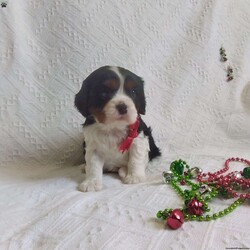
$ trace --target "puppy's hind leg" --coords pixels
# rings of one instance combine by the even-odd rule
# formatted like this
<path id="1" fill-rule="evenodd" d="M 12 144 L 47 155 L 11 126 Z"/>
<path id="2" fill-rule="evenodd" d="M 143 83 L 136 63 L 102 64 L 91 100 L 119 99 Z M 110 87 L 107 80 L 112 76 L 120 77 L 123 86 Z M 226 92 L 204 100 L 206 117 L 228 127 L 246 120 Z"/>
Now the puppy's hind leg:
<path id="1" fill-rule="evenodd" d="M 123 179 L 126 177 L 127 173 L 127 167 L 121 167 L 120 169 L 119 167 L 118 173 L 122 180 Z"/>

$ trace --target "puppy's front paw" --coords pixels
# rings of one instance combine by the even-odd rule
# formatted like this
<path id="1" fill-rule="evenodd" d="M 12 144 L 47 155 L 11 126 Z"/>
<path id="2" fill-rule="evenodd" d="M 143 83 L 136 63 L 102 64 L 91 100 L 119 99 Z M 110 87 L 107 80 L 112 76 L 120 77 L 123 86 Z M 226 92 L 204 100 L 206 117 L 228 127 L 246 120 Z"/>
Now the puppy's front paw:
<path id="1" fill-rule="evenodd" d="M 127 175 L 123 180 L 124 183 L 127 184 L 134 184 L 139 183 L 145 181 L 146 178 L 145 175 L 140 175 L 142 176 L 136 175 Z"/>
<path id="2" fill-rule="evenodd" d="M 101 180 L 91 179 L 90 180 L 86 180 L 82 182 L 79 186 L 79 190 L 83 192 L 87 192 L 98 191 L 102 189 L 102 182 Z"/>

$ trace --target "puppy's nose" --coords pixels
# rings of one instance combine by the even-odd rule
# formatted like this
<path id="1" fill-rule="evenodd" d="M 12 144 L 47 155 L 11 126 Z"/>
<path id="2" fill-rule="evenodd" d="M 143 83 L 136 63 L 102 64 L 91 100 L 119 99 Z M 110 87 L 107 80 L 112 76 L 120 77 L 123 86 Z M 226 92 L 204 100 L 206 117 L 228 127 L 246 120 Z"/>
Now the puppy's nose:
<path id="1" fill-rule="evenodd" d="M 123 115 L 127 113 L 127 105 L 124 103 L 120 103 L 116 105 L 116 109 L 118 110 L 119 114 Z"/>

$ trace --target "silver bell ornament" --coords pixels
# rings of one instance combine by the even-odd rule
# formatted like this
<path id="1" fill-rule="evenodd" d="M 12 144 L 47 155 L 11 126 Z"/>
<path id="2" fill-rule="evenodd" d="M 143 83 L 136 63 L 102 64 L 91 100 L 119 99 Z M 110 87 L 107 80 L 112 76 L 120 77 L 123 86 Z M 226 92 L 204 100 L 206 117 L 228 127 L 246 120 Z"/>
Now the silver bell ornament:
<path id="1" fill-rule="evenodd" d="M 190 173 L 192 179 L 195 179 L 198 175 L 202 173 L 202 170 L 201 169 L 197 167 L 192 167 L 194 168 L 191 168 L 189 173 Z"/>
<path id="2" fill-rule="evenodd" d="M 202 195 L 208 192 L 211 192 L 212 190 L 208 185 L 204 184 L 200 186 L 199 191 L 201 195 Z"/>
<path id="3" fill-rule="evenodd" d="M 171 182 L 173 180 L 174 176 L 174 175 L 172 171 L 164 171 L 162 174 L 164 183 L 168 183 L 167 184 Z"/>
<path id="4" fill-rule="evenodd" d="M 241 179 L 242 177 L 241 173 L 237 171 L 235 171 L 232 173 L 233 174 L 231 175 L 237 179 Z"/>

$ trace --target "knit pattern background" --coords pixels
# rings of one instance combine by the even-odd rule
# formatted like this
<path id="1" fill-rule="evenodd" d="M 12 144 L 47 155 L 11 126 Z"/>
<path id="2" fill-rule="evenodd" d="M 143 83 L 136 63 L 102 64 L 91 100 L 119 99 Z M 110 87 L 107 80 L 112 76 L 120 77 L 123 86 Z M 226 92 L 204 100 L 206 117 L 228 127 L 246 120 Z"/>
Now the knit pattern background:
<path id="1" fill-rule="evenodd" d="M 169 186 L 162 183 L 161 172 L 168 169 L 172 160 L 183 158 L 192 166 L 198 166 L 207 171 L 215 171 L 221 168 L 228 157 L 250 158 L 250 1 L 244 0 L 154 0 L 115 0 L 52 0 L 0 1 L 0 249 L 119 249 L 222 249 L 233 247 L 250 248 L 249 221 L 249 201 L 231 214 L 218 220 L 209 222 L 187 222 L 177 232 L 164 228 L 164 222 L 155 219 L 156 212 L 167 207 L 174 208 L 181 207 L 184 203 Z M 155 140 L 162 150 L 163 156 L 148 166 L 146 182 L 136 185 L 124 185 L 116 174 L 104 174 L 104 189 L 96 193 L 81 193 L 76 188 L 84 177 L 78 166 L 83 161 L 82 148 L 83 137 L 82 128 L 83 118 L 74 107 L 74 96 L 79 90 L 84 79 L 94 70 L 104 65 L 123 66 L 144 78 L 147 103 L 147 111 L 143 119 L 152 127 Z M 211 204 L 212 212 L 220 211 L 230 204 L 231 200 L 216 199 Z M 222 44 L 226 51 L 228 62 L 221 62 L 219 51 Z M 227 66 L 232 65 L 234 76 L 233 81 L 227 81 Z M 231 164 L 234 170 L 243 168 L 244 164 Z M 2 2 L 8 3 L 6 7 L 1 7 Z"/>

